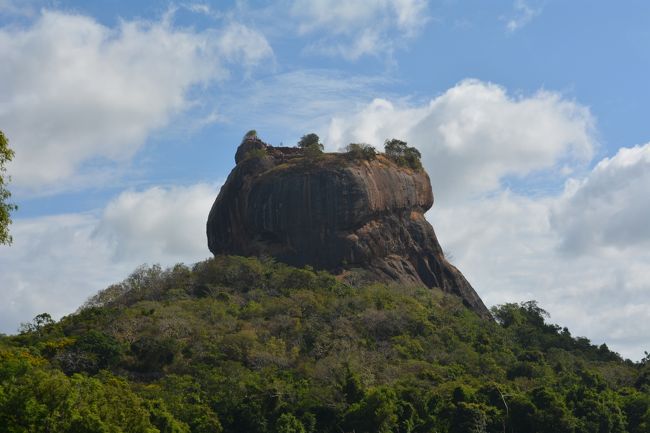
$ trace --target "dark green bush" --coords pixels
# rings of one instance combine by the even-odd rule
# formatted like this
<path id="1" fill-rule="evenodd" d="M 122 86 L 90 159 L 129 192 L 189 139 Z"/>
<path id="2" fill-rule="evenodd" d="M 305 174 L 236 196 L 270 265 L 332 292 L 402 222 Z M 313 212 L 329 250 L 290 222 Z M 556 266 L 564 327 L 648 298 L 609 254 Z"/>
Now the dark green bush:
<path id="1" fill-rule="evenodd" d="M 376 159 L 377 152 L 375 148 L 368 144 L 362 143 L 350 143 L 346 148 L 346 152 L 348 157 L 352 159 L 359 160 L 366 160 L 370 161 Z"/>
<path id="2" fill-rule="evenodd" d="M 421 158 L 421 153 L 416 148 L 408 146 L 406 142 L 396 139 L 387 139 L 384 144 L 385 146 L 385 152 L 387 156 L 399 165 L 409 167 L 415 170 L 419 170 L 422 169 Z"/>
<path id="3" fill-rule="evenodd" d="M 320 139 L 318 135 L 314 133 L 308 133 L 310 134 L 303 135 L 297 144 L 299 148 L 306 149 L 312 148 L 322 151 L 324 150 L 324 144 L 320 143 Z"/>

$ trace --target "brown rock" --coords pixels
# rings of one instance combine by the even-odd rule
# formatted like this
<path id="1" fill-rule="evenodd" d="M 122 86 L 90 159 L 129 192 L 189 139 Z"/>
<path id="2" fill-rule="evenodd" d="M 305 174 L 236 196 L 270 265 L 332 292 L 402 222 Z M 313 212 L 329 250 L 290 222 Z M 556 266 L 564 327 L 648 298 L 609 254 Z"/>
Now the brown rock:
<path id="1" fill-rule="evenodd" d="M 429 177 L 425 172 L 398 166 L 381 154 L 374 161 L 351 160 L 344 154 L 324 154 L 319 158 L 306 158 L 300 149 L 271 147 L 255 138 L 244 141 L 237 151 L 236 165 L 223 186 L 210 212 L 207 224 L 208 247 L 213 254 L 269 255 L 283 262 L 297 266 L 311 265 L 316 268 L 339 272 L 346 268 L 357 267 L 368 269 L 380 279 L 409 284 L 422 284 L 461 296 L 465 304 L 483 317 L 490 317 L 489 312 L 475 291 L 459 271 L 445 259 L 432 227 L 423 216 L 434 203 Z"/>

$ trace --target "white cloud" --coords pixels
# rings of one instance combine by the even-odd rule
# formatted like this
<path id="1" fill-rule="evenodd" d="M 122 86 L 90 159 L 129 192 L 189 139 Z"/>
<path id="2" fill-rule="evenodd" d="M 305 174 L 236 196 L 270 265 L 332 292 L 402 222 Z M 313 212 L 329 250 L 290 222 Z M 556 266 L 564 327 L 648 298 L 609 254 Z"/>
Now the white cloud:
<path id="1" fill-rule="evenodd" d="M 36 14 L 36 4 L 41 2 L 41 0 L 0 0 L 0 14 L 11 15 L 26 16 L 30 16 Z"/>
<path id="2" fill-rule="evenodd" d="M 262 60 L 272 57 L 273 52 L 269 44 L 263 35 L 255 30 L 238 23 L 230 23 L 222 33 L 217 40 L 217 45 L 220 53 L 229 60 L 240 63 L 248 67 L 258 64 Z"/>
<path id="3" fill-rule="evenodd" d="M 506 20 L 506 28 L 508 32 L 513 33 L 527 25 L 531 20 L 541 13 L 543 7 L 533 5 L 530 0 L 515 0 L 513 7 L 514 11 L 512 17 Z"/>
<path id="4" fill-rule="evenodd" d="M 375 0 L 363 2 L 353 2 L 342 0 L 293 0 L 290 10 L 293 17 L 299 21 L 298 30 L 301 35 L 314 34 L 325 35 L 312 45 L 311 49 L 330 54 L 341 55 L 346 58 L 353 60 L 365 55 L 375 55 L 392 51 L 401 40 L 412 37 L 418 33 L 428 21 L 427 10 L 428 0 Z"/>
<path id="5" fill-rule="evenodd" d="M 205 3 L 186 3 L 182 4 L 182 8 L 183 7 L 191 12 L 200 14 L 205 15 L 209 17 L 216 18 L 221 18 L 222 14 L 212 9 L 209 4 Z"/>
<path id="6" fill-rule="evenodd" d="M 16 188 L 39 190 L 54 183 L 62 184 L 82 174 L 106 167 L 106 161 L 127 162 L 145 142 L 151 132 L 167 125 L 171 117 L 191 107 L 189 91 L 196 85 L 208 85 L 212 80 L 226 79 L 231 62 L 250 66 L 273 54 L 262 34 L 234 22 L 220 30 L 197 31 L 172 27 L 169 15 L 160 22 L 124 21 L 115 29 L 107 28 L 89 17 L 45 11 L 29 26 L 24 28 L 12 26 L 0 29 L 0 102 L 0 122 L 16 152 L 15 160 L 9 168 Z"/>
<path id="7" fill-rule="evenodd" d="M 191 263 L 209 257 L 205 232 L 205 224 L 210 207 L 219 189 L 213 185 L 198 184 L 185 187 L 154 187 L 140 192 L 128 191 L 113 199 L 101 213 L 71 214 L 16 220 L 12 226 L 14 245 L 0 249 L 0 265 L 3 270 L 0 274 L 0 332 L 14 333 L 20 322 L 28 321 L 37 314 L 47 312 L 56 317 L 73 312 L 90 296 L 111 284 L 121 280 L 142 263 L 159 263 L 166 267 L 179 262 Z"/>
<path id="8" fill-rule="evenodd" d="M 180 258 L 195 260 L 208 254 L 205 233 L 205 227 L 207 216 L 218 191 L 214 186 L 206 184 L 197 184 L 190 187 L 179 187 L 167 188 L 155 187 L 142 191 L 127 191 L 122 193 L 108 204 L 105 209 L 95 235 L 110 242 L 116 260 L 135 259 L 171 263 Z"/>
<path id="9" fill-rule="evenodd" d="M 540 91 L 530 97 L 512 97 L 500 86 L 475 80 L 465 80 L 424 105 L 410 105 L 377 98 L 355 115 L 333 118 L 325 142 L 332 147 L 342 147 L 351 142 L 366 142 L 380 146 L 387 137 L 405 139 L 420 150 L 438 196 L 445 200 L 460 200 L 469 196 L 497 190 L 505 176 L 524 176 L 539 170 L 558 170 L 568 162 L 589 161 L 596 145 L 593 134 L 593 119 L 588 109 L 553 92 Z"/>
<path id="10" fill-rule="evenodd" d="M 650 143 L 646 145 L 620 149 L 614 157 L 604 159 L 598 163 L 589 177 L 582 180 L 572 180 L 568 182 L 564 196 L 554 209 L 551 220 L 554 228 L 562 235 L 562 247 L 566 252 L 573 253 L 588 254 L 596 249 L 606 248 L 629 249 L 637 247 L 645 250 L 650 242 L 650 201 L 647 196 L 650 189 Z"/>
<path id="11" fill-rule="evenodd" d="M 574 335 L 585 336 L 598 344 L 606 343 L 611 348 L 632 359 L 639 360 L 650 345 L 646 324 L 650 322 L 650 253 L 647 248 L 627 249 L 593 249 L 590 254 L 576 255 L 559 254 L 558 247 L 562 241 L 562 234 L 557 232 L 550 223 L 552 213 L 568 198 L 564 195 L 542 198 L 523 197 L 506 191 L 495 196 L 457 203 L 452 206 L 434 206 L 428 215 L 444 248 L 453 254 L 454 262 L 474 286 L 486 304 L 491 305 L 535 299 L 551 314 L 551 321 L 568 327 Z M 588 226 L 590 208 L 572 208 L 572 218 L 585 220 Z M 624 206 L 620 210 L 621 215 L 635 211 Z M 640 180 L 631 175 L 628 182 L 635 183 Z M 594 171 L 586 182 L 598 174 Z M 650 220 L 650 214 L 646 213 L 646 220 Z M 599 227 L 590 227 L 599 232 Z"/>
<path id="12" fill-rule="evenodd" d="M 427 216 L 436 230 L 442 245 L 488 305 L 535 299 L 551 313 L 553 322 L 566 326 L 576 335 L 586 336 L 596 343 L 605 343 L 625 356 L 639 360 L 650 345 L 646 325 L 650 319 L 650 228 L 650 202 L 646 198 L 650 185 L 650 144 L 620 150 L 614 157 L 602 159 L 592 170 L 586 169 L 597 145 L 594 135 L 594 121 L 588 108 L 553 92 L 541 91 L 529 96 L 513 97 L 497 85 L 471 80 L 462 82 L 425 104 L 376 99 L 353 113 L 347 113 L 332 119 L 324 141 L 332 150 L 359 141 L 379 145 L 387 138 L 403 138 L 422 151 L 424 165 L 431 177 L 436 203 Z M 560 185 L 543 196 L 511 192 L 506 181 L 517 175 L 525 181 L 535 174 Z"/>
<path id="13" fill-rule="evenodd" d="M 105 244 L 93 238 L 92 234 L 98 218 L 91 214 L 75 214 L 43 217 L 27 220 L 15 220 L 12 229 L 14 244 L 7 248 L 0 248 L 0 262 L 3 270 L 0 274 L 0 294 L 3 300 L 0 304 L 0 333 L 15 333 L 20 322 L 26 322 L 39 313 L 48 312 L 56 317 L 72 312 L 91 294 L 115 281 L 115 275 L 126 276 L 134 266 L 112 262 Z"/>

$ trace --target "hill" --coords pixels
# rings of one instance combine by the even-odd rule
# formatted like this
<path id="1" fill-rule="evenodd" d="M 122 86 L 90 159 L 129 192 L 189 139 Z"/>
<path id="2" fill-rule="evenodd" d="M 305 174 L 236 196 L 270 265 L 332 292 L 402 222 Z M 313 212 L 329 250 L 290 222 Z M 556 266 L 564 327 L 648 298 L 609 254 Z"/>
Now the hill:
<path id="1" fill-rule="evenodd" d="M 54 323 L 45 313 L 23 327 L 20 335 L 0 337 L 0 424 L 3 432 L 402 432 L 615 432 L 648 433 L 650 426 L 650 361 L 626 362 L 604 345 L 597 347 L 584 338 L 574 338 L 567 329 L 547 323 L 545 313 L 535 302 L 502 305 L 492 309 L 496 321 L 486 321 L 468 309 L 459 298 L 433 288 L 370 282 L 362 269 L 337 278 L 326 272 L 293 267 L 273 261 L 233 256 L 218 256 L 190 267 L 141 267 L 121 283 L 109 287 L 91 298 L 78 312 Z"/>

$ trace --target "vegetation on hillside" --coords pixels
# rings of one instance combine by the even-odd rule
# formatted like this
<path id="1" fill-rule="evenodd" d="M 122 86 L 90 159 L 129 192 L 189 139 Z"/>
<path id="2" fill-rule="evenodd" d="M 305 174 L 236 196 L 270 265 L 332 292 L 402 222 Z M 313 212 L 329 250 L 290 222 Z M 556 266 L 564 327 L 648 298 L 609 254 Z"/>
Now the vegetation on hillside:
<path id="1" fill-rule="evenodd" d="M 8 202 L 11 196 L 10 192 L 6 187 L 11 178 L 6 175 L 6 164 L 13 159 L 14 153 L 10 147 L 7 139 L 3 132 L 0 129 L 0 244 L 12 244 L 12 237 L 9 232 L 9 226 L 11 223 L 11 213 L 17 209 L 16 205 Z"/>
<path id="2" fill-rule="evenodd" d="M 501 305 L 493 310 L 495 322 L 483 321 L 463 306 L 458 299 L 435 290 L 364 283 L 363 274 L 349 275 L 345 283 L 326 273 L 250 258 L 221 256 L 189 267 L 180 264 L 168 270 L 155 266 L 138 268 L 129 278 L 96 294 L 76 313 L 54 323 L 46 314 L 23 326 L 21 334 L 0 338 L 0 424 L 6 432 L 339 432 L 576 432 L 649 432 L 650 421 L 650 359 L 637 363 L 623 360 L 604 345 L 598 347 L 545 320 L 545 312 L 534 302 Z"/>

